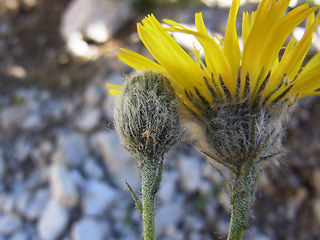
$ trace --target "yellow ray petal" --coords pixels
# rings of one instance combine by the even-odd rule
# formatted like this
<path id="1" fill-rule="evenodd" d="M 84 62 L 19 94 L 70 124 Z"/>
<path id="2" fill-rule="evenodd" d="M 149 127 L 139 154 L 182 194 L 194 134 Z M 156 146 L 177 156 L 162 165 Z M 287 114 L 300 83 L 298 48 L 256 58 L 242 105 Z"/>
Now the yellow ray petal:
<path id="1" fill-rule="evenodd" d="M 257 77 L 263 68 L 263 71 L 261 79 L 264 79 L 267 73 L 273 66 L 276 58 L 285 41 L 296 27 L 311 14 L 315 11 L 316 8 L 309 8 L 307 4 L 301 5 L 287 14 L 282 16 L 282 14 L 287 7 L 288 1 L 279 1 L 275 4 L 272 4 L 269 11 L 265 15 L 272 19 L 276 19 L 276 21 L 271 24 L 265 24 L 254 32 L 254 28 L 258 25 L 258 12 L 250 35 L 247 41 L 248 48 L 245 49 L 243 60 L 243 66 L 245 73 L 247 70 L 250 74 L 251 87 L 257 89 L 262 82 L 257 82 Z M 258 40 L 253 39 L 250 44 L 249 38 L 252 36 L 256 36 Z M 263 42 L 260 36 L 256 35 L 260 35 L 264 36 Z M 258 51 L 254 54 L 252 51 L 254 50 Z M 256 49 L 259 45 L 260 50 Z"/>
<path id="2" fill-rule="evenodd" d="M 312 70 L 320 67 L 320 52 L 318 53 L 314 56 L 311 59 L 302 70 L 300 74 L 299 75 L 300 77 Z"/>
<path id="3" fill-rule="evenodd" d="M 298 93 L 299 95 L 298 99 L 299 98 L 304 97 L 308 95 L 313 95 L 314 91 L 315 91 L 320 88 L 320 80 L 319 82 L 320 76 L 320 62 L 318 68 L 308 72 L 309 73 L 304 74 L 304 76 L 298 78 L 291 90 L 290 92 L 293 93 Z"/>
<path id="4" fill-rule="evenodd" d="M 234 0 L 231 7 L 229 14 L 224 41 L 224 53 L 229 64 L 230 65 L 232 81 L 234 83 L 231 90 L 235 91 L 235 87 L 236 82 L 235 80 L 237 77 L 239 71 L 241 58 L 241 54 L 239 44 L 238 36 L 236 26 L 237 16 L 240 4 L 240 0 Z"/>
<path id="5" fill-rule="evenodd" d="M 106 85 L 108 88 L 109 95 L 114 96 L 118 96 L 120 93 L 120 91 L 122 87 L 123 86 L 115 84 L 107 83 L 106 84 Z"/>
<path id="6" fill-rule="evenodd" d="M 286 78 L 290 81 L 294 79 L 297 74 L 306 55 L 312 43 L 313 32 L 319 23 L 319 13 L 315 20 L 313 15 L 311 15 L 308 20 L 306 30 L 304 35 L 302 39 L 295 45 L 295 39 L 291 40 L 282 58 L 280 63 L 274 71 L 271 76 L 268 84 L 265 90 L 265 95 L 275 87 L 277 86 L 279 79 L 281 79 L 284 74 L 286 74 Z"/>
<path id="7" fill-rule="evenodd" d="M 166 71 L 160 65 L 149 59 L 135 52 L 128 49 L 125 49 L 121 48 L 121 49 L 123 52 L 118 53 L 118 58 L 133 68 L 137 70 L 157 70 L 161 72 L 162 72 Z"/>
<path id="8" fill-rule="evenodd" d="M 122 86 L 117 84 L 106 83 L 106 86 L 111 88 L 120 89 L 122 88 Z"/>
<path id="9" fill-rule="evenodd" d="M 201 91 L 203 91 L 205 87 L 201 76 L 204 76 L 204 72 L 194 61 L 178 44 L 168 33 L 160 23 L 156 19 L 153 15 L 150 15 L 143 20 L 143 24 L 137 24 L 139 35 L 143 43 L 158 62 L 169 74 L 172 78 L 187 89 L 192 90 L 196 87 Z"/>
<path id="10" fill-rule="evenodd" d="M 167 30 L 174 32 L 181 32 L 191 34 L 196 37 L 204 49 L 205 61 L 209 72 L 212 72 L 215 78 L 214 80 L 219 84 L 219 74 L 222 77 L 224 82 L 232 95 L 234 95 L 235 89 L 235 83 L 231 73 L 230 67 L 225 55 L 219 45 L 215 41 L 214 39 L 203 33 L 187 29 L 183 29 L 174 27 L 171 27 Z"/>
<path id="11" fill-rule="evenodd" d="M 251 30 L 252 24 L 252 20 L 251 22 L 250 16 L 248 12 L 243 12 L 242 28 L 242 32 L 243 46 L 245 46 L 247 41 L 248 36 Z"/>
<path id="12" fill-rule="evenodd" d="M 195 14 L 195 22 L 198 33 L 199 32 L 209 37 L 209 34 L 207 29 L 204 23 L 203 19 L 202 12 L 200 12 Z"/>
<path id="13" fill-rule="evenodd" d="M 266 69 L 270 69 L 273 63 L 284 43 L 289 36 L 295 28 L 311 14 L 317 9 L 315 8 L 310 8 L 306 5 L 301 5 L 301 6 L 293 10 L 284 16 L 281 20 L 272 30 L 268 38 L 265 40 L 267 44 L 264 47 L 261 52 L 260 59 L 260 64 L 266 68 Z"/>

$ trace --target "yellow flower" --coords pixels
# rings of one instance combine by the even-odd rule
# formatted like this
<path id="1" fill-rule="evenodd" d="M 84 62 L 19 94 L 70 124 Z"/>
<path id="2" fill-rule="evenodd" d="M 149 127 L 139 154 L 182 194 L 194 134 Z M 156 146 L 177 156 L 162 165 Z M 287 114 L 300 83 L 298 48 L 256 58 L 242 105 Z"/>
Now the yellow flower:
<path id="1" fill-rule="evenodd" d="M 142 22 L 137 24 L 139 36 L 156 61 L 151 60 L 128 49 L 123 49 L 119 56 L 121 60 L 137 70 L 150 70 L 164 74 L 170 81 L 176 92 L 187 107 L 195 109 L 201 107 L 191 99 L 196 95 L 201 101 L 200 105 L 208 103 L 212 106 L 219 101 L 236 101 L 247 99 L 252 104 L 266 107 L 275 102 L 286 101 L 292 97 L 297 99 L 311 95 L 320 95 L 320 52 L 316 55 L 302 68 L 302 64 L 311 45 L 314 31 L 320 20 L 320 13 L 314 15 L 317 8 L 304 4 L 287 13 L 285 12 L 291 0 L 262 0 L 258 7 L 257 11 L 250 14 L 244 11 L 242 22 L 242 33 L 243 51 L 241 51 L 236 25 L 236 21 L 239 8 L 240 0 L 234 0 L 231 7 L 224 37 L 217 42 L 214 36 L 210 36 L 202 17 L 202 13 L 196 13 L 195 18 L 196 31 L 191 30 L 172 20 L 164 20 L 170 27 L 163 27 L 153 15 L 148 15 Z M 195 49 L 192 57 L 180 47 L 176 41 L 170 36 L 169 32 L 180 32 L 192 35 L 199 41 L 203 48 L 204 60 L 200 56 L 200 49 Z M 294 29 L 306 19 L 305 34 L 299 42 L 293 39 L 286 43 Z"/>

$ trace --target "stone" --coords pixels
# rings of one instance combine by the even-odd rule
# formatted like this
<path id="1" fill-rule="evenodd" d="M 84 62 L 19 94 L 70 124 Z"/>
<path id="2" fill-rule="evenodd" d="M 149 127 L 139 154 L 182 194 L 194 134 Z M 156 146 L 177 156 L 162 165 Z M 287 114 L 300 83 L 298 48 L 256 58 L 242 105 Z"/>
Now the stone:
<path id="1" fill-rule="evenodd" d="M 19 229 L 21 226 L 22 228 L 22 221 L 17 215 L 11 214 L 6 215 L 0 216 L 0 234 L 3 234 L 8 235 L 13 233 Z"/>
<path id="2" fill-rule="evenodd" d="M 313 213 L 314 211 L 315 216 L 319 223 L 320 221 L 320 197 L 316 198 L 315 198 L 312 203 Z"/>
<path id="3" fill-rule="evenodd" d="M 119 1 L 115 0 L 103 1 L 105 0 L 93 0 L 89 1 L 85 0 L 73 0 L 69 5 L 63 14 L 60 29 L 61 35 L 68 41 L 74 33 L 78 33 L 82 35 L 82 39 L 88 38 L 94 42 L 101 43 L 106 41 L 117 31 L 124 26 L 125 23 L 133 16 L 133 12 L 131 8 L 131 2 L 128 0 Z"/>
<path id="4" fill-rule="evenodd" d="M 20 231 L 14 234 L 10 237 L 10 240 L 27 240 L 29 239 L 27 235 L 24 231 Z"/>
<path id="5" fill-rule="evenodd" d="M 312 178 L 312 183 L 313 187 L 315 190 L 317 195 L 320 196 L 320 170 L 317 168 L 316 167 L 313 171 Z M 1 160 L 1 155 L 0 158 Z"/>
<path id="6" fill-rule="evenodd" d="M 181 183 L 182 189 L 186 192 L 191 193 L 196 191 L 200 189 L 202 183 L 201 172 L 201 165 L 200 160 L 196 158 L 191 156 L 180 156 L 178 159 L 178 170 L 180 174 L 181 179 Z"/>
<path id="7" fill-rule="evenodd" d="M 31 198 L 31 195 L 29 191 L 24 191 L 16 197 L 16 202 L 15 207 L 19 214 L 25 217 L 27 214 L 27 213 L 29 206 Z"/>
<path id="8" fill-rule="evenodd" d="M 156 232 L 156 236 L 158 236 L 169 227 L 171 227 L 176 228 L 178 223 L 181 219 L 183 215 L 184 210 L 183 209 L 183 204 L 179 203 L 169 203 L 162 205 L 157 209 L 156 208 L 156 213 L 155 220 L 157 224 Z"/>
<path id="9" fill-rule="evenodd" d="M 89 176 L 91 178 L 95 178 L 99 179 L 103 177 L 104 173 L 102 168 L 95 162 L 95 159 L 91 158 L 90 158 L 86 160 L 83 169 L 87 176 Z"/>
<path id="10" fill-rule="evenodd" d="M 96 47 L 92 46 L 89 45 L 83 38 L 82 34 L 78 32 L 74 32 L 68 36 L 67 45 L 67 50 L 74 56 L 80 58 L 84 60 L 91 60 L 95 58 L 96 58 L 98 52 Z"/>
<path id="11" fill-rule="evenodd" d="M 104 93 L 101 87 L 100 87 L 96 84 L 92 84 L 85 90 L 84 95 L 84 104 L 88 106 L 95 106 L 99 104 L 104 97 Z"/>
<path id="12" fill-rule="evenodd" d="M 177 227 L 173 225 L 169 225 L 168 227 L 167 225 L 164 231 L 164 235 L 169 239 L 180 240 L 184 240 L 185 238 L 185 237 L 182 231 L 181 233 L 181 230 L 177 229 Z"/>
<path id="13" fill-rule="evenodd" d="M 135 191 L 139 189 L 140 183 L 140 177 L 136 161 L 132 158 L 126 150 L 120 145 L 118 136 L 115 131 L 101 131 L 96 133 L 92 136 L 90 140 L 90 144 L 95 152 L 99 154 L 103 159 L 108 169 L 114 178 L 115 182 L 119 188 L 126 188 L 125 182 L 126 180 Z"/>
<path id="14" fill-rule="evenodd" d="M 220 173 L 213 168 L 209 163 L 203 163 L 201 167 L 201 175 L 206 179 L 211 180 L 212 183 L 216 184 L 220 184 L 225 181 L 224 180 Z M 209 160 L 210 159 L 206 160 L 209 161 Z M 224 172 L 223 172 L 224 174 L 226 173 Z"/>
<path id="15" fill-rule="evenodd" d="M 15 198 L 13 194 L 9 193 L 4 193 L 0 195 L 0 208 L 3 213 L 12 213 L 14 211 L 15 203 Z"/>
<path id="16" fill-rule="evenodd" d="M 25 185 L 28 190 L 34 190 L 43 185 L 43 184 L 47 184 L 48 176 L 48 168 L 43 166 L 39 166 L 30 172 L 30 174 L 25 181 Z"/>
<path id="17" fill-rule="evenodd" d="M 161 186 L 157 194 L 157 196 L 161 202 L 169 202 L 173 200 L 177 193 L 177 184 L 179 176 L 177 172 L 175 171 L 170 171 L 164 170 L 163 173 L 162 181 L 161 182 Z"/>
<path id="18" fill-rule="evenodd" d="M 109 218 L 116 221 L 116 222 L 133 221 L 140 218 L 142 216 L 140 216 L 138 211 L 135 206 L 135 210 L 131 213 L 133 214 L 128 215 L 128 210 L 134 202 L 130 193 L 128 190 L 122 191 L 124 192 L 119 193 L 118 198 L 122 200 L 120 201 L 116 201 L 112 206 L 110 213 Z M 127 218 L 131 217 L 130 218 L 130 219 Z"/>
<path id="19" fill-rule="evenodd" d="M 6 171 L 6 164 L 4 160 L 3 153 L 2 149 L 0 147 L 0 179 L 3 179 L 5 177 Z"/>
<path id="20" fill-rule="evenodd" d="M 70 217 L 70 215 L 66 207 L 65 207 L 54 200 L 50 200 L 46 207 L 45 207 L 44 211 L 39 220 L 37 226 L 37 230 L 42 240 L 56 240 L 59 235 L 65 230 L 68 224 Z"/>
<path id="21" fill-rule="evenodd" d="M 286 205 L 287 209 L 286 214 L 287 218 L 289 221 L 293 221 L 297 218 L 297 214 L 299 214 L 299 210 L 300 210 L 302 205 L 304 204 L 306 199 L 308 196 L 308 192 L 306 188 L 300 187 L 299 187 L 296 191 L 294 196 L 288 199 Z"/>
<path id="22" fill-rule="evenodd" d="M 43 111 L 43 114 L 44 116 L 52 121 L 61 121 L 66 113 L 70 113 L 69 111 L 73 112 L 73 103 L 72 105 L 69 101 L 65 101 L 65 99 L 52 99 L 46 104 L 46 108 L 41 110 Z"/>
<path id="23" fill-rule="evenodd" d="M 1 109 L 0 116 L 0 125 L 5 134 L 11 135 L 15 133 L 19 130 L 20 130 L 23 123 L 25 119 L 29 112 L 29 110 L 26 106 L 22 105 L 24 106 L 11 106 Z"/>
<path id="24" fill-rule="evenodd" d="M 190 240 L 194 240 L 203 239 L 200 233 L 194 232 L 192 233 L 191 233 L 189 238 Z"/>
<path id="25" fill-rule="evenodd" d="M 83 209 L 84 213 L 88 215 L 99 216 L 106 214 L 106 211 L 117 198 L 117 191 L 113 188 L 104 182 L 99 180 L 91 179 L 90 179 L 85 183 L 83 191 L 84 192 L 83 201 Z"/>
<path id="26" fill-rule="evenodd" d="M 219 191 L 217 198 L 217 199 L 223 208 L 224 208 L 225 212 L 230 212 L 230 210 L 232 207 L 232 206 L 229 193 L 225 191 Z"/>
<path id="27" fill-rule="evenodd" d="M 108 93 L 107 97 L 105 98 L 103 102 L 104 116 L 107 119 L 113 120 L 114 104 L 117 97 L 118 96 L 114 96 L 110 95 L 108 91 L 109 87 L 107 86 L 105 86 L 105 92 Z M 118 73 L 113 73 L 107 76 L 103 76 L 99 77 L 101 78 L 107 83 L 119 85 L 122 85 L 124 81 L 123 75 L 117 72 Z M 119 72 L 121 72 L 120 69 Z"/>
<path id="28" fill-rule="evenodd" d="M 79 200 L 79 195 L 75 185 L 70 175 L 68 170 L 64 165 L 57 163 L 56 163 L 51 166 L 50 175 L 50 185 L 54 199 L 61 204 L 68 207 L 72 207 L 76 206 Z"/>
<path id="29" fill-rule="evenodd" d="M 46 167 L 46 160 L 53 150 L 53 144 L 49 141 L 45 139 L 42 139 L 41 143 L 37 146 L 31 154 L 31 157 L 38 165 L 39 163 L 39 167 L 43 167 L 42 166 Z"/>
<path id="30" fill-rule="evenodd" d="M 14 149 L 14 154 L 18 161 L 22 161 L 26 160 L 31 153 L 33 149 L 33 147 L 30 141 L 31 140 L 26 137 L 21 137 L 23 138 L 18 138 L 15 144 Z"/>
<path id="31" fill-rule="evenodd" d="M 185 228 L 189 230 L 191 232 L 199 232 L 203 229 L 205 228 L 205 224 L 206 224 L 203 218 L 200 218 L 196 216 L 189 216 L 191 215 L 184 217 L 185 224 Z"/>
<path id="32" fill-rule="evenodd" d="M 32 130 L 37 131 L 41 130 L 44 126 L 44 122 L 45 123 L 42 119 L 40 113 L 37 111 L 34 112 L 26 117 L 25 121 L 23 122 L 22 129 L 28 131 Z"/>
<path id="33" fill-rule="evenodd" d="M 101 113 L 99 109 L 95 107 L 87 107 L 81 112 L 79 116 L 76 117 L 75 124 L 77 128 L 78 129 L 83 132 L 87 132 L 86 133 L 91 131 L 96 127 L 97 127 L 100 121 L 101 117 Z"/>
<path id="34" fill-rule="evenodd" d="M 83 162 L 88 156 L 89 155 L 88 150 L 86 139 L 84 135 L 76 133 L 71 134 L 66 136 L 63 136 L 59 141 L 57 150 L 54 153 L 52 157 L 52 161 L 55 162 L 63 163 L 70 167 L 76 166 L 80 166 Z"/>
<path id="35" fill-rule="evenodd" d="M 70 169 L 69 174 L 70 172 L 70 176 L 72 180 L 79 189 L 84 185 L 86 180 L 85 179 L 81 172 L 77 169 Z"/>
<path id="36" fill-rule="evenodd" d="M 30 221 L 34 221 L 38 219 L 41 215 L 46 206 L 50 199 L 50 192 L 48 189 L 44 188 L 42 189 L 38 189 L 32 197 L 30 202 L 29 203 L 28 208 L 26 212 L 26 218 Z"/>
<path id="37" fill-rule="evenodd" d="M 93 218 L 89 217 L 86 217 L 75 223 L 72 229 L 71 235 L 73 240 L 101 240 L 106 239 L 105 237 L 105 233 L 106 231 L 105 226 L 102 225 L 101 222 Z"/>

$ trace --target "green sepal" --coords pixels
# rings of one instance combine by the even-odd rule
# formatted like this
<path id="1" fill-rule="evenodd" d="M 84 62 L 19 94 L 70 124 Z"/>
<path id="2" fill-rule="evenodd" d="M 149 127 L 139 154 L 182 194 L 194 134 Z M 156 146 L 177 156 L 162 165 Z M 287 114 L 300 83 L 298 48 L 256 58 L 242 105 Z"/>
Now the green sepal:
<path id="1" fill-rule="evenodd" d="M 142 217 L 143 213 L 143 209 L 142 204 L 140 200 L 134 192 L 130 186 L 127 182 L 126 180 L 125 182 L 135 202 L 135 204 L 141 215 Z"/>
<path id="2" fill-rule="evenodd" d="M 160 161 L 160 164 L 157 170 L 157 174 L 154 180 L 153 187 L 153 191 L 154 195 L 157 193 L 160 188 L 160 184 L 162 179 L 163 165 L 163 156 Z"/>

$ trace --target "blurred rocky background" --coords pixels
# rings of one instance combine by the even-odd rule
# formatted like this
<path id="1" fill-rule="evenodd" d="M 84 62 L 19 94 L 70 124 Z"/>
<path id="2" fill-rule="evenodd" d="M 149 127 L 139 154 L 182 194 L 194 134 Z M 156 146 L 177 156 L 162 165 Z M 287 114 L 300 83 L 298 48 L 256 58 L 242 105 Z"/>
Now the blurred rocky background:
<path id="1" fill-rule="evenodd" d="M 192 25 L 195 12 L 203 11 L 206 23 L 212 32 L 223 34 L 231 1 L 215 0 L 60 0 L 0 0 L 0 240 L 132 240 L 141 239 L 141 220 L 130 195 L 124 184 L 126 179 L 137 193 L 140 180 L 135 162 L 120 145 L 112 124 L 112 99 L 105 88 L 105 83 L 121 83 L 123 74 L 132 70 L 117 59 L 118 48 L 125 47 L 150 56 L 138 39 L 135 24 L 152 11 L 159 19 L 172 18 L 185 24 Z M 279 165 L 267 167 L 262 177 L 255 204 L 252 210 L 251 226 L 244 239 L 270 240 L 275 239 L 320 239 L 320 97 L 311 97 L 300 102 L 288 124 L 287 136 L 284 141 L 288 152 Z M 157 240 L 195 240 L 226 239 L 230 210 L 228 194 L 222 177 L 208 165 L 205 158 L 187 143 L 183 143 L 167 156 L 162 185 L 157 200 Z M 318 27 L 309 57 L 320 50 L 320 31 Z M 255 10 L 257 1 L 242 1 L 241 10 Z M 193 44 L 180 34 L 175 38 L 187 49 Z M 304 31 L 298 27 L 293 36 L 299 38 Z M 291 1 L 292 7 L 305 1 Z M 310 1 L 315 5 L 320 1 Z"/>

